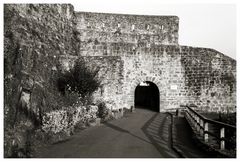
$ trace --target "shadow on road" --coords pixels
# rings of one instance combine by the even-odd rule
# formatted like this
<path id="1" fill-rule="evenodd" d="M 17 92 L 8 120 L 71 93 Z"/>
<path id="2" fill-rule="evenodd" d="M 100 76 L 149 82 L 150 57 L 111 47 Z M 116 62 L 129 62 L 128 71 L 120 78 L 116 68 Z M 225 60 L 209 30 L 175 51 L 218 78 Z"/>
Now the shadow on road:
<path id="1" fill-rule="evenodd" d="M 143 141 L 148 143 L 152 144 L 152 143 L 140 137 L 133 134 L 127 130 L 121 128 L 117 126 L 110 123 L 105 123 L 104 125 L 118 131 L 129 134 L 130 135 Z"/>
<path id="2" fill-rule="evenodd" d="M 163 157 L 169 158 L 178 157 L 178 155 L 176 154 L 174 154 L 174 152 L 171 148 L 171 134 L 169 125 L 171 121 L 170 120 L 170 116 L 166 114 L 156 113 L 143 125 L 143 126 L 141 129 L 146 136 L 150 141 L 149 141 L 134 134 L 127 130 L 113 124 L 109 123 L 104 123 L 104 125 L 120 132 L 129 134 L 130 135 L 141 140 L 154 146 L 158 151 L 161 155 Z"/>
<path id="3" fill-rule="evenodd" d="M 169 125 L 171 121 L 170 120 L 170 116 L 167 114 L 156 113 L 146 122 L 142 128 L 142 130 L 147 137 L 148 137 L 151 142 L 163 157 L 170 158 L 174 157 L 178 157 L 178 155 L 177 154 L 173 154 L 174 151 L 171 148 L 171 133 Z"/>

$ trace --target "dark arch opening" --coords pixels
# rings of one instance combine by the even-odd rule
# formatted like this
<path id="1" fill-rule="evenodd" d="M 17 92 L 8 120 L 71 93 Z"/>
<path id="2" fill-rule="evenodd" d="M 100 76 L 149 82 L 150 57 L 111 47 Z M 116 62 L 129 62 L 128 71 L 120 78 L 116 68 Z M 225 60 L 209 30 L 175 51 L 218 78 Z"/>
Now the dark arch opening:
<path id="1" fill-rule="evenodd" d="M 159 99 L 160 99 L 159 95 L 159 91 L 157 86 L 153 83 L 148 81 L 144 82 L 143 82 L 138 85 L 135 90 L 134 100 L 135 108 L 141 108 L 148 109 L 159 112 L 159 107 L 160 109 L 159 103 Z"/>

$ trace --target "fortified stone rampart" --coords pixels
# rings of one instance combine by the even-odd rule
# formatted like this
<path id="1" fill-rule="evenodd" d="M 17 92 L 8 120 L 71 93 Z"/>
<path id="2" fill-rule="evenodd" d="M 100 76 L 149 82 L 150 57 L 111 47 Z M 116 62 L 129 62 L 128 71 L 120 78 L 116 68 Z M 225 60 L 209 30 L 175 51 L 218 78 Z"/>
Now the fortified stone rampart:
<path id="1" fill-rule="evenodd" d="M 215 50 L 204 48 L 197 48 L 185 46 L 165 45 L 152 45 L 149 47 L 143 47 L 130 43 L 111 43 L 111 49 L 107 54 L 109 55 L 104 55 L 101 48 L 91 51 L 94 57 L 86 56 L 85 58 L 91 57 L 92 59 L 113 57 L 121 58 L 123 64 L 122 68 L 123 84 L 119 84 L 117 88 L 110 83 L 102 85 L 106 88 L 109 86 L 113 89 L 123 89 L 117 94 L 119 94 L 114 103 L 116 109 L 120 108 L 123 106 L 128 108 L 134 105 L 134 92 L 137 85 L 143 81 L 150 81 L 154 83 L 158 86 L 160 94 L 160 111 L 166 111 L 179 108 L 181 104 L 197 104 L 202 110 L 209 111 L 235 111 L 236 99 L 236 61 Z M 115 96 L 115 93 L 109 91 L 110 96 Z M 119 105 L 119 96 L 123 102 Z M 102 69 L 101 63 L 97 65 Z"/>
<path id="2" fill-rule="evenodd" d="M 196 105 L 204 111 L 234 112 L 236 111 L 236 61 L 233 59 L 213 49 L 187 47 L 182 47 L 181 62 L 184 69 L 185 77 L 185 83 L 188 90 L 187 97 L 188 95 L 188 102 Z"/>
<path id="3" fill-rule="evenodd" d="M 74 12 L 73 6 L 65 4 L 58 5 L 54 4 L 49 5 L 45 4 L 22 4 L 16 5 L 10 4 L 4 6 L 4 48 L 5 78 L 4 83 L 8 92 L 4 92 L 5 102 L 5 107 L 12 107 L 19 94 L 26 93 L 25 96 L 31 95 L 32 102 L 37 102 L 31 105 L 34 112 L 38 112 L 39 107 L 46 109 L 52 106 L 47 101 L 58 97 L 43 89 L 51 89 L 54 85 L 53 81 L 57 71 L 59 70 L 58 64 L 62 57 L 72 56 L 76 57 L 83 56 L 88 63 L 89 67 L 97 67 L 100 69 L 99 78 L 102 78 L 102 87 L 95 93 L 96 99 L 100 96 L 106 100 L 111 101 L 116 109 L 124 107 L 129 108 L 134 105 L 134 92 L 137 85 L 142 81 L 150 81 L 157 85 L 160 93 L 160 111 L 166 111 L 170 109 L 177 108 L 182 104 L 193 103 L 204 109 L 211 111 L 235 111 L 236 101 L 236 61 L 214 50 L 202 48 L 197 48 L 178 45 L 178 25 L 179 19 L 175 16 L 152 16 L 95 13 Z M 18 88 L 27 89 L 25 93 Z M 26 101 L 30 101 L 30 97 L 25 97 Z M 43 95 L 37 96 L 38 93 Z"/>
<path id="4" fill-rule="evenodd" d="M 59 92 L 56 85 L 57 74 L 59 70 L 58 65 L 60 55 L 77 55 L 76 49 L 78 45 L 75 23 L 75 14 L 72 5 L 64 4 L 4 4 L 4 157 L 29 156 L 29 145 L 34 145 L 33 138 L 36 138 L 31 133 L 42 126 L 45 112 L 60 111 L 64 105 L 63 101 L 66 100 Z M 69 122 L 70 117 L 60 119 L 55 115 L 54 119 L 58 118 L 55 122 L 54 128 L 62 127 L 57 125 L 59 120 L 63 123 Z M 51 120 L 47 118 L 48 126 Z M 26 153 L 26 155 L 21 155 Z"/>
<path id="5" fill-rule="evenodd" d="M 236 111 L 236 61 L 214 50 L 205 48 L 196 48 L 184 46 L 166 46 L 162 45 L 157 47 L 146 49 L 136 48 L 134 52 L 129 55 L 123 54 L 125 81 L 124 91 L 130 93 L 124 96 L 126 102 L 127 99 L 127 107 L 134 104 L 134 92 L 137 85 L 142 81 L 151 81 L 158 86 L 160 93 L 160 111 L 165 111 L 173 108 L 177 108 L 182 104 L 195 104 L 205 111 L 232 111 Z"/>
<path id="6" fill-rule="evenodd" d="M 42 111 L 50 111 L 59 106 L 55 105 L 56 101 L 59 104 L 60 97 L 55 84 L 58 60 L 60 55 L 77 55 L 76 48 L 78 44 L 75 37 L 75 19 L 73 7 L 72 5 L 64 4 L 5 4 L 4 7 L 4 88 L 4 92 L 5 110 L 6 114 L 5 119 L 10 121 L 5 123 L 10 125 L 20 106 L 16 104 L 21 102 L 22 106 L 26 108 L 33 114 L 37 115 L 37 120 L 41 120 Z"/>
<path id="7" fill-rule="evenodd" d="M 77 22 L 77 29 L 80 34 L 80 39 L 82 43 L 82 48 L 84 48 L 85 44 L 93 43 L 95 45 L 103 46 L 107 51 L 108 43 L 118 42 L 140 44 L 174 44 L 178 44 L 178 24 L 179 20 L 177 16 L 152 16 L 134 15 L 114 14 L 100 13 L 76 12 Z M 84 55 L 85 53 L 81 54 Z"/>

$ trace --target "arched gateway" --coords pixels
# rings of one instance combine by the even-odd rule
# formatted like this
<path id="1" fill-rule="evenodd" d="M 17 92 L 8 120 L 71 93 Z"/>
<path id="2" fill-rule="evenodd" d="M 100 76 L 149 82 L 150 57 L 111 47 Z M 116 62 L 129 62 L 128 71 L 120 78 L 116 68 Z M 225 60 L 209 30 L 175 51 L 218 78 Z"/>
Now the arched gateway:
<path id="1" fill-rule="evenodd" d="M 134 104 L 135 108 L 140 108 L 149 109 L 153 111 L 160 112 L 160 96 L 158 88 L 153 82 L 145 81 L 143 82 L 142 82 L 136 87 L 134 97 Z"/>

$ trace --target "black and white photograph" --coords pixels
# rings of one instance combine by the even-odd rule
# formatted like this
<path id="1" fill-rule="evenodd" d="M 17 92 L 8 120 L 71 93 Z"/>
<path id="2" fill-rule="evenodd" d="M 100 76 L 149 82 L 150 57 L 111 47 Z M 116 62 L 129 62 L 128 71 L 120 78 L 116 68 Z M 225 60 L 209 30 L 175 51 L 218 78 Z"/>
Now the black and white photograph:
<path id="1" fill-rule="evenodd" d="M 2 115 L 2 155 L 5 160 L 14 158 L 55 159 L 64 158 L 93 159 L 111 158 L 144 159 L 215 158 L 237 159 L 237 153 L 237 17 L 238 9 L 236 1 L 214 1 L 209 4 L 205 1 L 196 3 L 187 2 L 147 0 L 111 0 L 27 1 L 8 1 L 4 0 L 1 7 L 2 25 L 2 58 L 2 66 L 1 70 L 2 78 L 2 92 L 1 103 L 3 108 Z"/>

